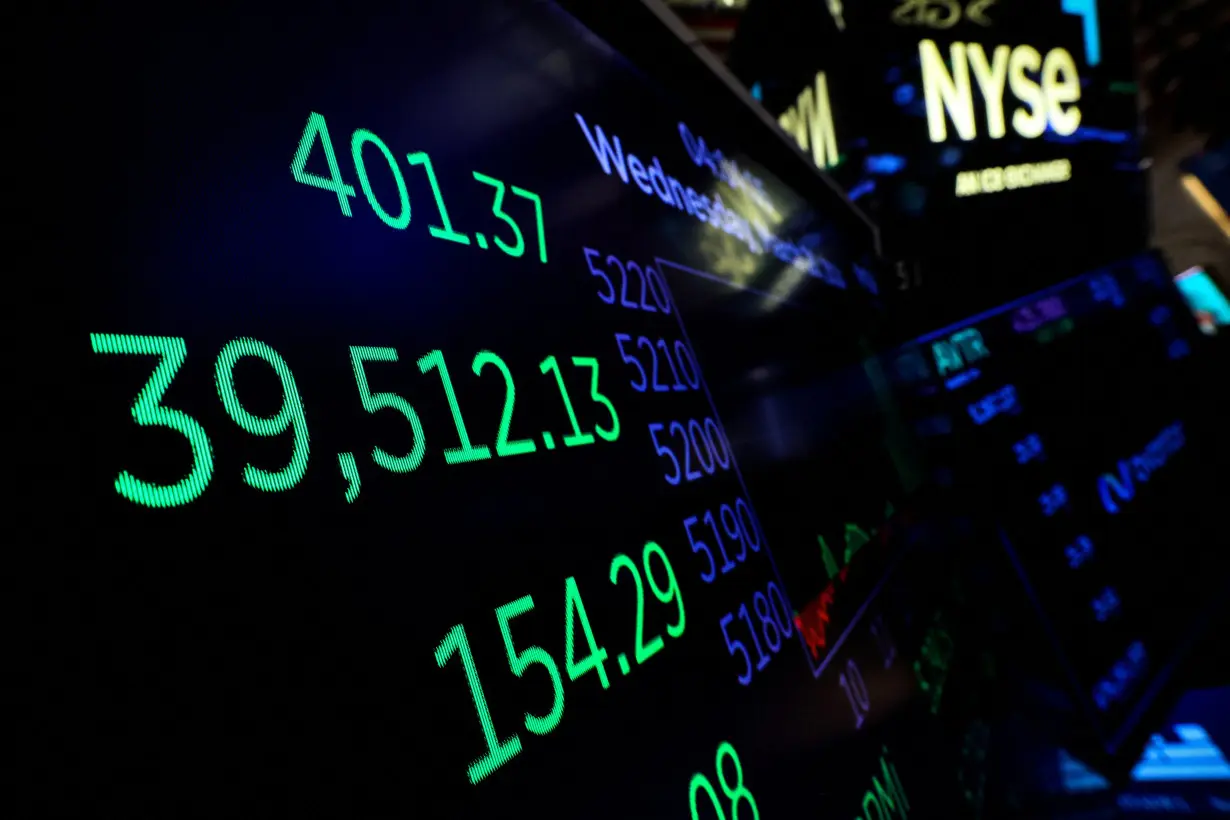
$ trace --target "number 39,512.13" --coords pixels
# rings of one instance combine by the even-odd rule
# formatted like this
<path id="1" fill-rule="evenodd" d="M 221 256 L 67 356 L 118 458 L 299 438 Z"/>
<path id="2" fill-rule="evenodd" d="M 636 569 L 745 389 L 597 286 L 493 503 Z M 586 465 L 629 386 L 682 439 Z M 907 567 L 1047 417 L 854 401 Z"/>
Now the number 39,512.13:
<path id="1" fill-rule="evenodd" d="M 350 148 L 357 178 L 369 204 L 377 217 L 387 225 L 398 230 L 407 229 L 411 219 L 411 204 L 404 177 L 394 155 L 381 138 L 371 131 L 360 128 L 352 132 Z M 350 200 L 356 196 L 355 188 L 343 179 L 324 115 L 311 111 L 289 168 L 295 181 L 336 194 L 343 216 L 352 217 Z M 476 171 L 471 173 L 475 180 L 494 189 L 491 213 L 504 224 L 495 227 L 501 231 L 507 229 L 508 240 L 493 232 L 489 240 L 505 254 L 519 258 L 525 253 L 526 245 L 522 230 L 513 216 L 504 211 L 506 184 L 502 181 Z M 440 224 L 427 226 L 432 237 L 464 245 L 471 245 L 471 236 L 454 229 L 431 159 L 426 152 L 420 151 L 405 155 L 408 167 L 422 166 L 434 198 Z M 386 162 L 398 192 L 396 207 L 378 200 L 371 185 L 363 148 L 372 145 Z M 537 240 L 540 261 L 545 264 L 547 260 L 542 203 L 539 195 L 514 185 L 509 187 L 512 195 L 534 202 Z M 318 140 L 321 146 L 329 173 L 327 177 L 307 170 L 307 163 Z M 472 242 L 481 250 L 489 247 L 488 235 L 475 231 Z"/>

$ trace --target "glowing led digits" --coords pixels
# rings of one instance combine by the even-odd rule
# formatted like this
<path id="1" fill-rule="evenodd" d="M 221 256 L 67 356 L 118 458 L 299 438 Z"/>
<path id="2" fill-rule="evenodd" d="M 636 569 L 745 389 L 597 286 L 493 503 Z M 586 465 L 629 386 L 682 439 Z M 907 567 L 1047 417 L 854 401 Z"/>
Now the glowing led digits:
<path id="1" fill-rule="evenodd" d="M 602 688 L 607 689 L 610 685 L 604 664 L 608 656 L 606 649 L 598 647 L 574 577 L 568 577 L 565 582 L 565 644 L 566 670 L 572 682 L 592 670 L 598 675 Z M 589 652 L 588 656 L 578 662 L 575 655 L 575 621 L 579 621 Z"/>
<path id="2" fill-rule="evenodd" d="M 1106 711 L 1115 703 L 1125 698 L 1135 684 L 1139 682 L 1148 665 L 1148 655 L 1142 642 L 1136 641 L 1130 645 L 1121 659 L 1116 662 L 1108 674 L 1094 686 L 1092 696 L 1099 710 Z"/>
<path id="3" fill-rule="evenodd" d="M 532 646 L 519 652 L 515 649 L 511 633 L 511 619 L 534 610 L 532 596 L 527 595 L 496 609 L 496 617 L 504 643 L 511 671 L 518 677 L 522 677 L 531 664 L 539 664 L 546 670 L 552 683 L 554 695 L 552 708 L 547 715 L 540 717 L 525 712 L 525 725 L 528 730 L 537 734 L 546 734 L 555 728 L 562 718 L 564 706 L 564 694 L 562 680 L 554 659 L 542 647 Z"/>
<path id="4" fill-rule="evenodd" d="M 1065 489 L 1062 485 L 1056 484 L 1039 496 L 1038 501 L 1045 517 L 1051 517 L 1068 505 L 1068 497 Z"/>
<path id="5" fill-rule="evenodd" d="M 652 267 L 642 268 L 634 262 L 625 263 L 613 255 L 608 255 L 605 260 L 606 266 L 613 266 L 619 273 L 620 286 L 617 290 L 607 271 L 596 265 L 596 261 L 601 259 L 602 255 L 599 251 L 589 248 L 583 248 L 589 272 L 594 277 L 600 280 L 605 287 L 599 289 L 598 298 L 606 304 L 617 304 L 622 307 L 654 313 L 659 312 L 670 315 L 671 309 L 668 292 L 660 273 Z M 628 270 L 632 270 L 636 275 L 639 286 L 639 299 L 628 299 Z M 652 297 L 653 305 L 647 300 L 647 295 Z"/>
<path id="6" fill-rule="evenodd" d="M 437 207 L 437 211 L 443 224 L 442 227 L 432 226 L 428 227 L 429 232 L 433 237 L 466 245 L 471 244 L 468 235 L 454 231 L 443 198 L 430 158 L 426 152 L 416 152 L 407 155 L 407 162 L 410 166 L 423 165 Z"/>
<path id="7" fill-rule="evenodd" d="M 1066 547 L 1065 552 L 1069 567 L 1076 570 L 1092 557 L 1094 553 L 1094 548 L 1090 539 L 1086 536 L 1082 535 L 1077 538 L 1074 542 Z"/>
<path id="8" fill-rule="evenodd" d="M 536 446 L 533 440 L 527 439 L 508 441 L 515 398 L 515 386 L 509 369 L 500 357 L 489 351 L 482 351 L 475 356 L 471 367 L 475 375 L 481 375 L 482 368 L 488 364 L 494 365 L 504 378 L 506 390 L 506 396 L 495 446 L 497 456 L 508 456 L 536 452 Z"/>
<path id="9" fill-rule="evenodd" d="M 668 484 L 678 485 L 681 480 L 693 481 L 714 473 L 719 468 L 726 470 L 730 468 L 730 451 L 724 435 L 716 422 L 707 418 L 702 422 L 690 419 L 686 425 L 678 421 L 671 421 L 668 428 L 661 423 L 651 423 L 648 428 L 656 453 L 668 457 L 674 469 L 664 477 Z M 682 442 L 683 466 L 670 444 L 677 438 Z M 669 433 L 665 443 L 660 439 L 659 434 L 665 429 Z M 695 459 L 701 469 L 693 469 L 693 450 L 696 454 Z"/>
<path id="10" fill-rule="evenodd" d="M 654 392 L 684 391 L 700 389 L 699 370 L 691 353 L 681 340 L 676 340 L 672 351 L 665 339 L 654 340 L 643 336 L 636 338 L 635 350 L 646 350 L 649 354 L 648 359 L 644 360 L 624 346 L 633 340 L 629 334 L 616 333 L 615 337 L 622 361 L 637 371 L 638 377 L 629 381 L 635 392 L 645 392 L 650 389 Z M 664 383 L 659 380 L 660 368 L 658 350 L 671 373 L 671 384 Z M 684 373 L 684 379 L 680 380 L 680 372 Z"/>
<path id="11" fill-rule="evenodd" d="M 213 452 L 208 436 L 199 422 L 182 412 L 162 405 L 161 400 L 179 368 L 186 359 L 186 342 L 180 337 L 139 336 L 120 334 L 100 334 L 90 333 L 91 349 L 98 354 L 116 354 L 158 356 L 159 360 L 148 380 L 134 400 L 131 410 L 135 422 L 140 426 L 163 426 L 182 434 L 188 441 L 192 455 L 192 463 L 188 471 L 179 481 L 168 485 L 154 484 L 133 476 L 126 469 L 120 472 L 114 481 L 115 492 L 134 503 L 156 508 L 172 507 L 187 504 L 199 497 L 210 481 L 213 471 Z"/>
<path id="12" fill-rule="evenodd" d="M 481 755 L 468 766 L 467 772 L 471 783 L 476 784 L 520 752 L 522 747 L 519 736 L 514 734 L 503 741 L 499 740 L 486 700 L 476 663 L 473 657 L 463 624 L 454 625 L 437 647 L 434 654 L 438 666 L 442 668 L 453 654 L 459 654 L 487 747 L 487 752 Z"/>
<path id="13" fill-rule="evenodd" d="M 701 573 L 702 582 L 711 583 L 716 576 L 716 566 L 708 545 L 698 539 L 692 528 L 703 521 L 710 531 L 723 559 L 722 574 L 728 573 L 747 558 L 748 551 L 758 552 L 760 548 L 760 538 L 751 515 L 750 507 L 739 497 L 733 506 L 721 503 L 717 517 L 710 509 L 705 511 L 702 518 L 691 516 L 683 522 L 685 530 L 694 553 L 704 552 L 709 564 L 709 571 Z M 722 535 L 723 530 L 727 538 L 740 545 L 740 551 L 733 561 L 729 558 Z M 721 523 L 720 530 L 718 525 L 719 519 Z"/>
<path id="14" fill-rule="evenodd" d="M 556 357 L 552 355 L 543 360 L 540 364 L 540 370 L 544 375 L 549 372 L 553 373 L 569 418 L 573 431 L 572 435 L 563 437 L 565 445 L 570 447 L 591 444 L 595 442 L 594 435 L 581 432 L 579 423 L 569 396 L 567 388 L 560 371 Z M 595 366 L 595 385 L 597 371 Z"/>
<path id="15" fill-rule="evenodd" d="M 378 135 L 361 127 L 353 132 L 350 144 L 352 157 L 360 185 L 373 211 L 382 222 L 395 229 L 405 230 L 411 221 L 411 205 L 404 177 L 393 153 Z M 349 199 L 356 197 L 355 188 L 343 180 L 324 116 L 311 111 L 289 169 L 296 182 L 336 193 L 343 216 L 352 216 Z M 465 245 L 471 245 L 471 237 L 453 227 L 433 164 L 427 152 L 419 151 L 405 155 L 410 168 L 422 166 L 433 195 L 442 226 L 428 225 L 428 231 L 432 237 Z M 394 215 L 379 202 L 371 185 L 363 149 L 369 143 L 376 146 L 388 165 L 398 192 L 398 207 Z M 474 179 L 495 189 L 491 212 L 511 229 L 513 240 L 511 244 L 496 236 L 492 237 L 496 247 L 510 256 L 519 257 L 525 253 L 525 242 L 517 222 L 502 209 L 506 187 L 504 181 L 473 171 Z M 536 232 L 540 262 L 546 264 L 547 258 L 543 204 L 537 193 L 513 185 L 512 196 L 529 200 L 534 206 Z M 319 137 L 330 176 L 324 177 L 306 170 L 307 161 Z M 488 248 L 486 236 L 478 232 L 474 240 L 479 250 Z"/>
<path id="16" fill-rule="evenodd" d="M 410 448 L 404 456 L 392 455 L 376 445 L 370 454 L 376 464 L 392 472 L 404 473 L 416 469 L 422 461 L 425 450 L 425 441 L 422 427 L 417 413 L 404 398 L 392 392 L 371 393 L 364 366 L 364 362 L 398 362 L 398 355 L 395 349 L 382 347 L 350 346 L 350 357 L 362 406 L 369 414 L 385 408 L 394 409 L 405 417 L 410 425 L 411 439 Z"/>
<path id="17" fill-rule="evenodd" d="M 976 425 L 983 425 L 1000 414 L 1019 411 L 1019 406 L 1014 385 L 1008 385 L 967 406 L 967 411 Z"/>
<path id="18" fill-rule="evenodd" d="M 471 443 L 446 363 L 440 350 L 433 350 L 418 360 L 418 366 L 421 372 L 425 374 L 434 369 L 438 371 L 458 434 L 461 447 L 445 449 L 444 454 L 446 463 L 450 464 L 471 462 L 491 458 L 490 450 L 484 445 L 475 446 Z"/>
<path id="19" fill-rule="evenodd" d="M 747 625 L 757 656 L 755 671 L 763 670 L 783 645 L 782 636 L 789 639 L 794 633 L 795 623 L 791 616 L 791 611 L 775 582 L 769 582 L 765 593 L 757 591 L 753 595 L 753 610 L 761 624 L 758 630 L 746 603 L 741 604 L 735 613 L 728 613 L 720 619 L 719 624 L 730 655 L 742 654 L 744 671 L 737 676 L 738 682 L 745 686 L 750 684 L 753 676 L 753 665 L 746 645 L 736 639 L 732 640 L 729 629 L 736 616 Z M 766 655 L 761 648 L 761 636 L 769 647 L 771 654 Z"/>
<path id="20" fill-rule="evenodd" d="M 215 367 L 216 384 L 219 396 L 228 415 L 245 431 L 254 435 L 276 436 L 293 427 L 293 444 L 289 463 L 282 470 L 270 471 L 255 466 L 250 463 L 244 467 L 244 480 L 251 486 L 262 491 L 285 491 L 295 486 L 303 476 L 307 468 L 309 453 L 309 437 L 300 394 L 287 364 L 277 352 L 263 342 L 248 338 L 240 338 L 227 343 L 219 353 Z M 279 377 L 283 391 L 283 404 L 274 416 L 266 418 L 251 414 L 241 404 L 236 394 L 233 379 L 233 367 L 245 355 L 266 361 Z"/>
<path id="21" fill-rule="evenodd" d="M 701 820 L 697 804 L 697 793 L 704 790 L 720 820 L 739 820 L 740 801 L 744 802 L 751 808 L 751 818 L 743 817 L 742 820 L 759 820 L 758 807 L 754 797 L 744 782 L 743 768 L 737 752 L 731 743 L 723 741 L 718 747 L 715 762 L 715 770 L 721 789 L 730 802 L 730 815 L 728 819 L 711 781 L 705 774 L 698 772 L 693 774 L 689 783 L 689 803 L 692 820 Z M 735 783 L 730 785 L 723 764 L 724 757 L 734 762 Z"/>
<path id="22" fill-rule="evenodd" d="M 357 196 L 354 187 L 344 182 L 342 178 L 334 149 L 328 131 L 325 118 L 318 113 L 311 111 L 291 164 L 291 170 L 294 181 L 336 193 L 343 216 L 352 217 L 349 199 Z M 326 178 L 306 171 L 306 164 L 317 136 L 319 135 L 330 176 Z"/>
<path id="23" fill-rule="evenodd" d="M 855 728 L 861 728 L 870 708 L 869 693 L 857 665 L 852 658 L 847 661 L 845 669 L 839 676 L 839 682 L 850 704 L 855 720 Z"/>
<path id="24" fill-rule="evenodd" d="M 1040 437 L 1036 434 L 1031 434 L 1019 442 L 1015 443 L 1013 447 L 1016 458 L 1018 464 L 1025 464 L 1036 459 L 1040 459 L 1044 457 L 1042 443 Z"/>
<path id="25" fill-rule="evenodd" d="M 590 397 L 595 403 L 602 405 L 608 412 L 611 418 L 611 426 L 608 430 L 599 425 L 595 425 L 594 432 L 602 439 L 609 442 L 617 440 L 619 436 L 620 426 L 617 412 L 611 402 L 598 391 L 599 365 L 595 358 L 574 356 L 571 360 L 574 366 L 591 368 Z"/>
<path id="26" fill-rule="evenodd" d="M 351 140 L 351 151 L 361 187 L 371 207 L 381 221 L 393 228 L 401 230 L 408 226 L 411 218 L 410 202 L 404 179 L 393 154 L 380 138 L 372 132 L 359 128 L 353 134 Z M 399 196 L 399 211 L 396 217 L 389 214 L 377 200 L 371 187 L 362 153 L 363 146 L 369 143 L 374 144 L 384 156 L 397 187 Z"/>
<path id="27" fill-rule="evenodd" d="M 1110 587 L 1105 587 L 1091 602 L 1091 607 L 1098 622 L 1106 622 L 1120 610 L 1120 600 L 1115 590 Z"/>
<path id="28" fill-rule="evenodd" d="M 497 236 L 493 236 L 493 240 L 499 249 L 510 256 L 519 257 L 523 255 L 525 246 L 523 236 L 516 222 L 505 212 L 501 208 L 503 202 L 505 190 L 505 183 L 499 180 L 477 172 L 473 172 L 473 177 L 481 183 L 492 186 L 495 190 L 492 211 L 493 215 L 507 224 L 511 228 L 515 242 L 511 245 L 507 244 Z"/>

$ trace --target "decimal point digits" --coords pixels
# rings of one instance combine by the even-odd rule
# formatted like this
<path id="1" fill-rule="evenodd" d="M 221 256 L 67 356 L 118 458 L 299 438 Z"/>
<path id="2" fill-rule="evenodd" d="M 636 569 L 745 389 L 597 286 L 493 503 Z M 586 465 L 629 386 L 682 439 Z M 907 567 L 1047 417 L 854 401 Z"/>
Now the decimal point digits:
<path id="1" fill-rule="evenodd" d="M 549 432 L 544 431 L 542 435 L 545 447 L 550 450 L 555 448 L 555 443 L 552 434 Z"/>
<path id="2" fill-rule="evenodd" d="M 630 665 L 626 656 L 624 653 L 620 653 L 617 658 L 618 665 L 622 674 L 627 675 L 630 671 Z"/>
<path id="3" fill-rule="evenodd" d="M 361 485 L 356 461 L 352 452 L 344 452 L 338 454 L 339 465 L 342 475 L 348 484 L 345 493 L 345 499 L 348 504 L 353 502 L 359 496 Z"/>

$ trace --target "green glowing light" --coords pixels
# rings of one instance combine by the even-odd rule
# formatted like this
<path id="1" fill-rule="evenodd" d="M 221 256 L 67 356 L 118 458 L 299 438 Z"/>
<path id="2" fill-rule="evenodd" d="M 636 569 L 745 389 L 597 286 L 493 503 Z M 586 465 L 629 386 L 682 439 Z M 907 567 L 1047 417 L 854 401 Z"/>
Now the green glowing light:
<path id="1" fill-rule="evenodd" d="M 632 575 L 636 589 L 637 601 L 636 634 L 634 657 L 638 665 L 647 660 L 663 648 L 664 642 L 660 635 L 654 636 L 647 646 L 644 642 L 644 609 L 645 599 L 642 582 L 638 568 L 628 556 L 623 554 L 618 554 L 613 559 L 610 566 L 609 578 L 612 584 L 617 584 L 618 571 L 625 566 Z"/>
<path id="2" fill-rule="evenodd" d="M 342 179 L 339 167 L 324 117 L 318 113 L 311 111 L 291 164 L 292 177 L 298 182 L 336 193 L 343 214 L 349 218 L 352 214 L 348 199 L 357 196 L 354 187 L 345 183 Z M 305 171 L 306 163 L 317 135 L 319 135 L 330 174 L 327 178 Z"/>
<path id="3" fill-rule="evenodd" d="M 418 360 L 418 366 L 421 372 L 425 374 L 434 368 L 438 370 L 457 431 L 461 447 L 443 450 L 446 463 L 451 464 L 470 462 L 491 458 L 490 449 L 484 445 L 472 446 L 442 352 L 438 350 L 433 350 Z"/>
<path id="4" fill-rule="evenodd" d="M 360 184 L 372 209 L 384 223 L 396 229 L 406 229 L 411 218 L 410 202 L 404 179 L 392 153 L 379 137 L 366 129 L 357 129 L 351 136 L 351 150 Z M 385 157 L 399 191 L 400 209 L 398 216 L 394 217 L 387 213 L 377 200 L 371 188 L 362 155 L 362 146 L 367 143 L 373 143 Z"/>
<path id="5" fill-rule="evenodd" d="M 715 768 L 720 787 L 730 802 L 730 820 L 740 820 L 739 807 L 741 799 L 751 807 L 751 817 L 742 820 L 759 820 L 758 806 L 753 795 L 744 783 L 742 765 L 737 752 L 730 742 L 723 741 L 718 747 L 715 762 Z M 703 790 L 707 795 L 720 820 L 726 820 L 726 815 L 711 782 L 703 773 L 698 772 L 692 775 L 689 785 L 689 803 L 692 820 L 701 820 L 696 803 L 697 793 Z M 728 781 L 723 766 L 723 756 L 734 761 L 735 770 L 735 783 L 733 787 Z"/>
<path id="6" fill-rule="evenodd" d="M 154 484 L 135 477 L 125 470 L 117 475 L 114 486 L 117 493 L 131 502 L 154 508 L 165 508 L 188 504 L 201 495 L 212 477 L 213 467 L 212 446 L 204 429 L 197 421 L 181 411 L 162 406 L 161 399 L 186 358 L 186 344 L 184 338 L 90 333 L 92 351 L 98 354 L 153 355 L 160 358 L 148 380 L 134 400 L 131 411 L 137 426 L 165 426 L 185 436 L 191 448 L 193 461 L 188 473 L 176 483 L 169 485 Z"/>
<path id="7" fill-rule="evenodd" d="M 513 618 L 533 610 L 534 606 L 531 595 L 527 595 L 496 609 L 496 616 L 507 653 L 510 668 L 517 677 L 521 677 L 531 664 L 541 664 L 547 671 L 553 685 L 554 697 L 551 710 L 547 715 L 540 717 L 525 712 L 525 725 L 528 730 L 540 735 L 549 733 L 557 726 L 562 718 L 564 706 L 564 692 L 561 678 L 556 663 L 546 650 L 538 646 L 532 646 L 518 653 L 513 644 L 510 623 Z"/>
<path id="8" fill-rule="evenodd" d="M 513 257 L 521 257 L 524 253 L 524 240 L 520 230 L 515 221 L 506 213 L 501 210 L 506 185 L 501 181 L 477 172 L 472 172 L 474 178 L 480 182 L 495 187 L 495 194 L 492 209 L 493 215 L 507 223 L 513 231 L 515 241 L 515 245 L 508 245 L 497 236 L 492 236 L 493 241 L 500 250 Z"/>
<path id="9" fill-rule="evenodd" d="M 262 436 L 277 436 L 293 426 L 293 446 L 289 463 L 281 470 L 269 471 L 247 463 L 244 469 L 244 481 L 250 486 L 263 491 L 278 492 L 291 489 L 301 480 L 307 468 L 309 455 L 309 436 L 301 398 L 293 376 L 287 364 L 275 350 L 263 342 L 249 338 L 240 338 L 228 342 L 219 353 L 215 366 L 215 377 L 218 394 L 227 413 L 240 427 L 250 434 Z M 283 391 L 283 403 L 277 414 L 268 418 L 253 415 L 242 406 L 236 394 L 233 379 L 233 369 L 238 360 L 246 356 L 261 359 L 271 366 L 280 379 Z"/>
<path id="10" fill-rule="evenodd" d="M 845 526 L 845 538 L 846 548 L 844 556 L 844 561 L 847 565 L 861 547 L 870 542 L 870 536 L 856 524 L 848 522 Z"/>
<path id="11" fill-rule="evenodd" d="M 541 198 L 536 194 L 520 188 L 516 186 L 510 186 L 514 195 L 529 199 L 535 204 L 537 234 L 538 238 L 540 261 L 545 264 L 547 260 L 543 214 Z"/>
<path id="12" fill-rule="evenodd" d="M 590 357 L 572 357 L 572 363 L 578 367 L 588 367 L 592 369 L 590 389 L 590 397 L 597 403 L 605 406 L 611 415 L 612 429 L 604 430 L 601 426 L 595 425 L 595 431 L 599 437 L 609 442 L 617 440 L 619 436 L 620 426 L 617 412 L 609 400 L 598 391 L 599 366 L 597 359 Z"/>
<path id="13" fill-rule="evenodd" d="M 603 689 L 609 688 L 609 679 L 604 667 L 608 654 L 605 648 L 598 647 L 574 577 L 569 576 L 565 581 L 565 645 L 566 667 L 570 680 L 574 681 L 591 670 L 596 671 Z M 579 621 L 589 652 L 588 656 L 580 661 L 575 660 L 575 620 Z M 620 667 L 624 674 L 628 672 L 626 658 L 620 654 Z"/>
<path id="14" fill-rule="evenodd" d="M 595 442 L 594 435 L 582 433 L 565 384 L 559 369 L 556 358 L 552 355 L 543 360 L 540 364 L 540 371 L 544 374 L 552 372 L 555 378 L 573 429 L 573 435 L 563 437 L 564 444 L 569 447 L 590 444 Z M 596 385 L 596 367 L 594 384 Z"/>
<path id="15" fill-rule="evenodd" d="M 505 401 L 495 446 L 497 456 L 510 456 L 535 452 L 536 444 L 530 439 L 523 439 L 510 442 L 508 440 L 515 398 L 515 386 L 509 369 L 500 357 L 489 351 L 481 351 L 475 357 L 472 364 L 472 369 L 475 375 L 481 375 L 482 368 L 488 364 L 494 365 L 500 372 L 504 378 L 506 390 Z"/>
<path id="16" fill-rule="evenodd" d="M 661 603 L 668 604 L 673 600 L 676 604 L 678 612 L 677 624 L 666 626 L 667 634 L 673 638 L 681 636 L 685 630 L 686 622 L 685 611 L 678 582 L 668 557 L 662 548 L 655 542 L 646 542 L 643 553 L 643 561 L 646 577 L 653 594 Z M 660 589 L 654 577 L 649 560 L 652 555 L 659 557 L 668 574 L 667 590 Z"/>
<path id="17" fill-rule="evenodd" d="M 692 776 L 689 786 L 689 803 L 692 820 L 701 820 L 696 801 L 697 792 L 702 790 L 707 794 L 719 820 L 726 820 L 725 814 L 718 799 L 716 791 L 707 777 L 701 773 L 696 773 Z"/>
<path id="18" fill-rule="evenodd" d="M 348 504 L 353 502 L 359 496 L 361 485 L 361 480 L 353 453 L 349 452 L 338 453 L 339 467 L 344 478 L 347 482 L 347 487 L 345 493 L 345 499 Z"/>
<path id="19" fill-rule="evenodd" d="M 405 456 L 392 455 L 379 447 L 373 447 L 371 455 L 376 464 L 392 472 L 404 473 L 416 469 L 423 460 L 425 449 L 425 440 L 420 420 L 416 411 L 403 397 L 391 392 L 371 393 L 363 363 L 368 361 L 387 362 L 398 362 L 398 354 L 394 348 L 382 347 L 350 346 L 350 356 L 362 405 L 368 413 L 374 413 L 381 409 L 388 408 L 396 410 L 404 416 L 411 425 L 412 447 Z"/>
<path id="20" fill-rule="evenodd" d="M 433 237 L 468 245 L 470 241 L 467 235 L 454 231 L 448 214 L 430 158 L 426 152 L 418 152 L 407 155 L 407 163 L 412 166 L 423 164 L 434 197 L 443 227 L 429 226 L 428 230 Z"/>
<path id="21" fill-rule="evenodd" d="M 454 652 L 460 656 L 472 699 L 477 713 L 487 747 L 487 753 L 480 756 L 469 765 L 467 772 L 471 783 L 476 784 L 520 752 L 522 747 L 520 737 L 515 734 L 503 741 L 499 742 L 463 624 L 454 625 L 437 647 L 434 654 L 438 666 L 442 668 Z"/>
<path id="22" fill-rule="evenodd" d="M 819 535 L 818 540 L 821 549 L 823 562 L 827 573 L 831 580 L 839 573 L 839 568 L 823 536 Z"/>

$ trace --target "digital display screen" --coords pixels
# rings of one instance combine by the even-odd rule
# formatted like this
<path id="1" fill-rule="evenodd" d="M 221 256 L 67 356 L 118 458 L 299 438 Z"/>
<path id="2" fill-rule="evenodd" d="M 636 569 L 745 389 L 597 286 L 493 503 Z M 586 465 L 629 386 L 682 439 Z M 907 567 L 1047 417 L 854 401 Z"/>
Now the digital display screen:
<path id="1" fill-rule="evenodd" d="M 1004 550 L 1061 658 L 1077 712 L 1090 719 L 1103 754 L 1134 753 L 1143 716 L 1208 618 L 1224 582 L 1223 557 L 1211 546 L 1224 541 L 1224 521 L 1217 512 L 1217 482 L 1209 482 L 1201 466 L 1216 450 L 1224 405 L 1199 350 L 1200 335 L 1157 257 L 1143 256 L 1085 275 L 917 339 L 889 357 L 896 381 L 912 396 L 907 413 L 926 442 L 930 460 L 952 477 L 952 485 L 998 521 L 997 546 Z"/>
<path id="2" fill-rule="evenodd" d="M 41 375 L 35 415 L 73 406 L 72 463 L 43 453 L 48 479 L 29 480 L 20 514 L 49 549 L 40 646 L 48 707 L 41 747 L 54 756 L 51 815 L 139 808 L 161 816 L 271 815 L 471 817 L 523 810 L 536 817 L 753 818 L 944 813 L 957 788 L 919 681 L 915 635 L 926 631 L 924 590 L 894 568 L 929 529 L 916 509 L 885 375 L 869 357 L 879 310 L 872 230 L 801 164 L 762 165 L 717 125 L 723 112 L 689 109 L 561 8 L 545 2 L 479 2 L 370 9 L 317 4 L 288 17 L 248 6 L 103 13 L 75 24 L 55 77 L 69 80 L 52 133 L 94 137 L 75 235 L 44 251 L 74 272 L 74 292 L 33 302 L 23 320 L 55 328 L 75 378 Z"/>
<path id="3" fill-rule="evenodd" d="M 830 174 L 882 229 L 886 254 L 922 268 L 921 282 L 901 279 L 924 322 L 949 321 L 1144 249 L 1146 238 L 1144 173 L 1140 163 L 1130 15 L 1120 6 L 1073 0 L 893 0 L 847 4 L 784 0 L 761 0 L 749 5 L 731 50 L 730 68 L 747 86 L 757 85 L 763 106 L 816 164 Z"/>

